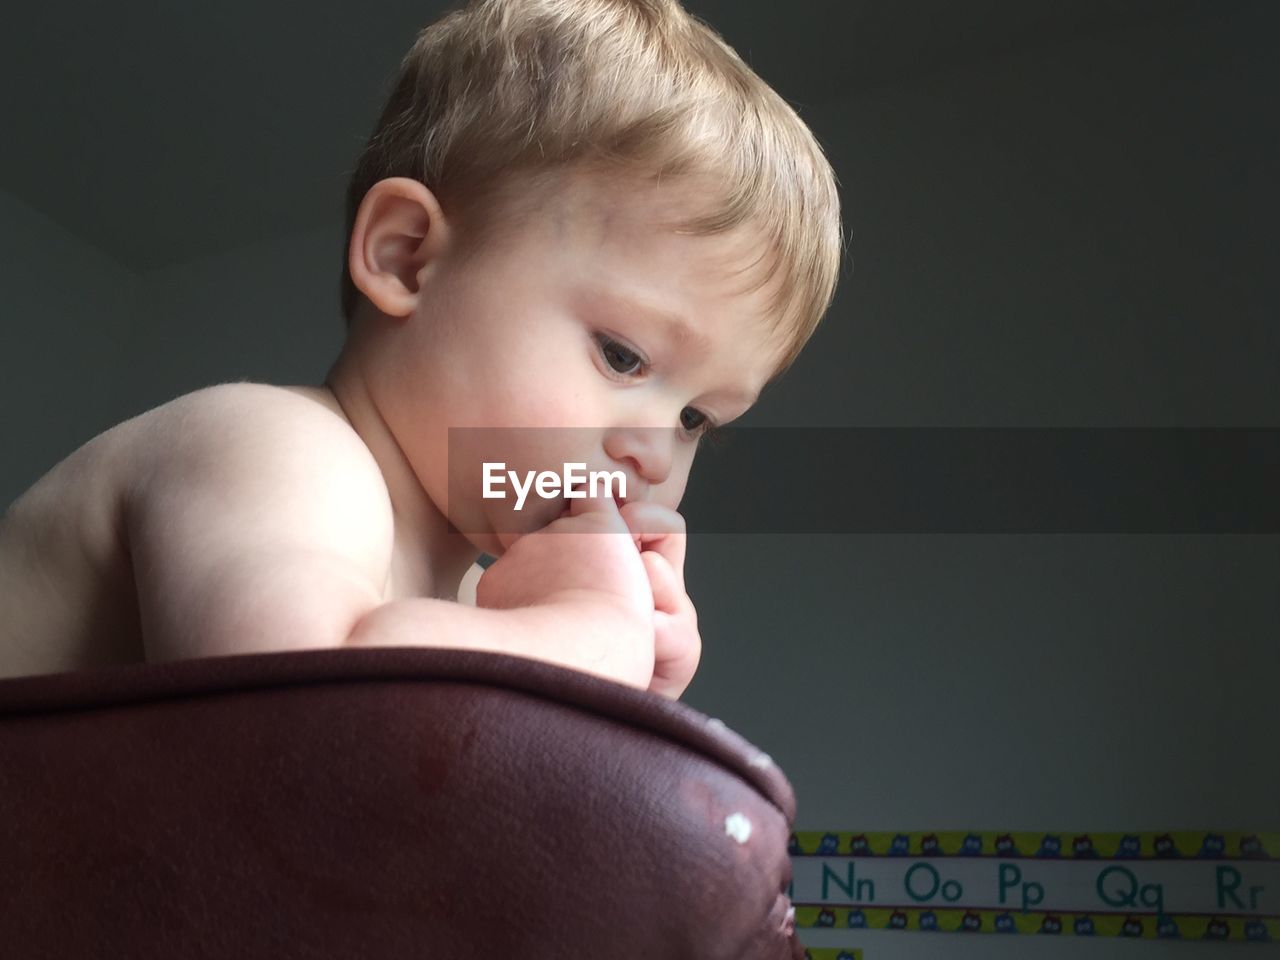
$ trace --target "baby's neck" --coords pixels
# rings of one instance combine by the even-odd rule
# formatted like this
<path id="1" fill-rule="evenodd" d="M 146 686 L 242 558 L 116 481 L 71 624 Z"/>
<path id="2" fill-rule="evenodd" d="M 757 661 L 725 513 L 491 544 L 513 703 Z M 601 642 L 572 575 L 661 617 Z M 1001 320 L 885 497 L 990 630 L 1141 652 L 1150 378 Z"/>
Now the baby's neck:
<path id="1" fill-rule="evenodd" d="M 330 371 L 320 389 L 331 401 L 330 406 L 348 422 L 372 453 L 386 484 L 393 511 L 394 539 L 391 574 L 398 593 L 455 600 L 461 579 L 480 554 L 466 539 L 450 527 L 448 520 L 426 494 L 369 393 L 359 370 L 344 353 Z"/>

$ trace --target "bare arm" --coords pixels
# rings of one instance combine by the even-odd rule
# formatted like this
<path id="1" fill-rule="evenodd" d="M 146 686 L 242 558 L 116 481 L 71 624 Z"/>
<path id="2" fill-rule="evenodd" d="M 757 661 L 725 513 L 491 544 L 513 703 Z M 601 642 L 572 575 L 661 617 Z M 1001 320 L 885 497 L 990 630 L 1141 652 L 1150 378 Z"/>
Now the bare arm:
<path id="1" fill-rule="evenodd" d="M 635 643 L 618 643 L 618 613 L 605 605 L 585 601 L 579 604 L 555 603 L 510 609 L 489 609 L 429 598 L 411 598 L 387 602 L 372 609 L 358 622 L 346 642 L 353 646 L 435 646 L 485 650 L 535 658 L 645 689 L 652 670 L 634 657 Z"/>
<path id="2" fill-rule="evenodd" d="M 298 398 L 255 384 L 228 384 L 189 395 L 148 438 L 141 453 L 136 484 L 127 509 L 127 532 L 135 571 L 147 659 L 152 661 L 266 651 L 352 645 L 461 647 L 530 656 L 643 686 L 644 681 L 625 647 L 603 641 L 616 626 L 616 612 L 591 599 L 506 610 L 477 608 L 425 597 L 382 603 L 392 552 L 393 520 L 385 485 L 370 452 L 344 422 Z"/>

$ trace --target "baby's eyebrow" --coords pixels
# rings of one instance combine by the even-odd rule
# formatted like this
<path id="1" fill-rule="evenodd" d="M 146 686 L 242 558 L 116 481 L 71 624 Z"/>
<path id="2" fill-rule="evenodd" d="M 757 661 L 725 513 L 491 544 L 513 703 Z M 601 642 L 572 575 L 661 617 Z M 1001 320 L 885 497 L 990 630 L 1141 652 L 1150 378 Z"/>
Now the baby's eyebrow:
<path id="1" fill-rule="evenodd" d="M 600 290 L 599 294 L 610 301 L 613 306 L 631 314 L 639 315 L 665 328 L 668 336 L 681 345 L 692 345 L 699 349 L 705 350 L 710 346 L 707 337 L 693 328 L 686 318 L 679 314 L 618 291 L 608 290 Z"/>

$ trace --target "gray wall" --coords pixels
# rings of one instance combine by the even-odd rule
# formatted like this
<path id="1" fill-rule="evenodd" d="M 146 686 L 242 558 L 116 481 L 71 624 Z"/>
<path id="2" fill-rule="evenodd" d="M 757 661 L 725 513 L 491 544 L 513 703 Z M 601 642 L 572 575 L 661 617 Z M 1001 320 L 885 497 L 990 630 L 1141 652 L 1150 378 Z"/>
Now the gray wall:
<path id="1" fill-rule="evenodd" d="M 761 425 L 996 426 L 1280 426 L 1277 246 L 1275 7 L 1224 4 L 1222 16 L 1159 22 L 878 87 L 801 111 L 828 146 L 843 184 L 854 268 L 812 347 L 745 422 Z M 1274 760 L 1280 668 L 1280 536 L 754 536 L 706 535 L 691 543 L 688 575 L 707 649 L 687 702 L 725 721 L 772 753 L 799 793 L 801 830 L 1280 830 L 1280 770 Z M 7 502 L 73 447 L 114 422 L 203 384 L 238 378 L 318 383 L 340 344 L 334 269 L 341 225 L 153 273 L 133 274 L 0 191 L 0 281 L 6 291 L 0 400 L 7 410 L 0 502 Z M 869 957 L 1163 956 L 1164 944 L 1058 942 L 810 932 L 809 943 L 865 945 Z M 1211 948 L 1187 944 L 1178 955 L 1210 956 Z"/>
<path id="2" fill-rule="evenodd" d="M 4 455 L 0 462 L 0 504 L 6 505 L 74 448 L 114 424 L 199 387 L 222 381 L 244 379 L 283 383 L 320 383 L 340 348 L 343 334 L 333 271 L 341 245 L 342 225 L 262 242 L 170 268 L 133 272 L 0 189 L 0 285 L 6 290 L 4 323 L 0 324 L 0 400 L 10 412 L 4 426 Z"/>
<path id="3" fill-rule="evenodd" d="M 46 217 L 0 188 L 0 289 L 4 289 L 3 320 L 0 324 L 0 403 L 6 411 L 0 459 L 0 505 L 7 505 L 38 476 L 78 445 L 110 426 L 129 409 L 134 387 L 148 366 L 133 355 L 133 337 L 145 300 L 138 277 L 111 257 L 75 238 Z"/>
<path id="4" fill-rule="evenodd" d="M 1269 107 L 1280 87 L 1274 14 L 1257 9 L 1218 19 L 1160 23 L 875 89 L 804 114 L 829 146 L 843 183 L 854 265 L 832 313 L 794 369 L 744 422 L 782 426 L 1280 426 L 1280 244 L 1276 239 L 1280 138 Z M 707 646 L 702 668 L 686 698 L 769 750 L 797 786 L 800 829 L 859 832 L 945 829 L 1057 831 L 1276 830 L 1280 825 L 1280 767 L 1273 758 L 1280 721 L 1280 536 L 942 535 L 820 536 L 707 535 L 690 545 L 689 581 Z M 808 931 L 810 946 L 863 945 L 869 958 L 1166 956 L 1168 944 L 986 937 L 979 942 L 888 932 Z M 1180 943 L 1178 956 L 1215 956 L 1227 948 Z"/>

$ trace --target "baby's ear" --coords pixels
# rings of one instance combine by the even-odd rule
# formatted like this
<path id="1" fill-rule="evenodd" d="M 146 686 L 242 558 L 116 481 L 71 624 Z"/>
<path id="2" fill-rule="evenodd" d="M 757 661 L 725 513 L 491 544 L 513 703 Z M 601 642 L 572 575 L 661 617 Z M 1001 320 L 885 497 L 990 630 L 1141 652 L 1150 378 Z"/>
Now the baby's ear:
<path id="1" fill-rule="evenodd" d="M 404 176 L 380 180 L 366 193 L 357 212 L 348 244 L 348 266 L 352 282 L 379 311 L 386 316 L 407 317 L 413 313 L 419 298 L 424 272 L 435 269 L 435 262 L 449 245 L 452 228 L 434 194 L 423 184 Z"/>

